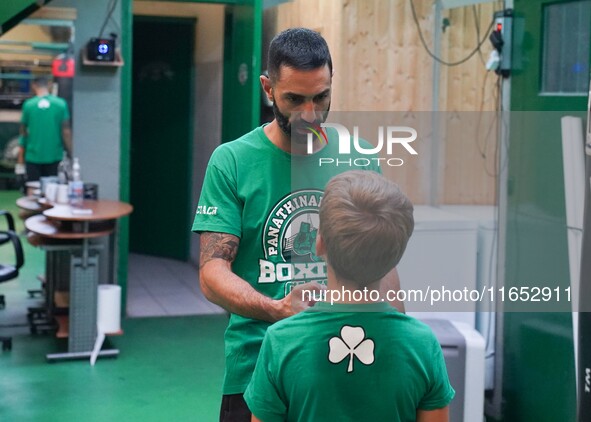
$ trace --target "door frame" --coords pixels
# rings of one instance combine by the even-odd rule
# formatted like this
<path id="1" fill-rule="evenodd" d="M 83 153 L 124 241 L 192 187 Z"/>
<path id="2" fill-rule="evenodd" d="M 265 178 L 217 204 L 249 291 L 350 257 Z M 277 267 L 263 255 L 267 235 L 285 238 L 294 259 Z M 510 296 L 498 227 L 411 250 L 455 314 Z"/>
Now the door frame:
<path id="1" fill-rule="evenodd" d="M 121 70 L 121 107 L 120 130 L 121 134 L 120 147 L 120 190 L 119 194 L 122 201 L 129 201 L 130 195 L 130 166 L 131 102 L 132 70 L 131 66 L 133 42 L 133 0 L 121 0 L 121 34 L 129 34 L 121 38 L 121 50 L 123 59 L 126 64 Z M 252 70 L 251 74 L 256 75 L 260 74 L 260 63 L 262 40 L 262 20 L 263 0 L 204 0 L 200 1 L 182 0 L 170 0 L 174 2 L 207 3 L 224 4 L 229 7 L 240 6 L 249 6 L 253 8 L 252 25 L 253 29 L 252 40 Z M 129 218 L 125 218 L 119 223 L 118 279 L 123 291 L 122 296 L 123 303 L 126 303 L 126 294 L 128 263 L 129 239 Z M 259 104 L 258 100 L 260 93 L 258 78 L 253 78 L 250 86 L 253 91 L 253 98 L 244 108 L 253 125 L 259 125 Z M 222 96 L 229 95 L 228 90 L 224 90 Z M 227 124 L 223 118 L 222 127 Z M 153 0 L 135 0 L 139 1 L 155 1 Z M 229 70 L 224 69 L 224 73 Z"/>

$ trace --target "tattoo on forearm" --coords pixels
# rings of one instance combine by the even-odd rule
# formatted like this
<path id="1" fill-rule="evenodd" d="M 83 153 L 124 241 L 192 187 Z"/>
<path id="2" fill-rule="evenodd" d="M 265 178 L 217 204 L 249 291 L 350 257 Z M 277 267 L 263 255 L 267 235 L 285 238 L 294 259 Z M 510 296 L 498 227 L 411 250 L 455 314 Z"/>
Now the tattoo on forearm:
<path id="1" fill-rule="evenodd" d="M 201 234 L 200 251 L 200 268 L 208 262 L 216 258 L 220 258 L 230 262 L 233 262 L 236 256 L 238 250 L 239 242 L 238 238 L 235 236 L 230 234 L 209 232 L 205 232 Z"/>

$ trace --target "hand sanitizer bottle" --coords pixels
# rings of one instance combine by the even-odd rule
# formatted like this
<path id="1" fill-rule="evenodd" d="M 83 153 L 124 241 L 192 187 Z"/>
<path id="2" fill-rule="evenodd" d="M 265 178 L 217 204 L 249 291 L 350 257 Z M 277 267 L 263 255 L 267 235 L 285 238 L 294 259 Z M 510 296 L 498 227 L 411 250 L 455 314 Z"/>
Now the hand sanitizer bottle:
<path id="1" fill-rule="evenodd" d="M 59 162 L 58 167 L 58 174 L 59 184 L 68 184 L 69 178 L 70 168 L 70 164 L 69 159 L 66 152 L 64 151 L 62 160 Z"/>

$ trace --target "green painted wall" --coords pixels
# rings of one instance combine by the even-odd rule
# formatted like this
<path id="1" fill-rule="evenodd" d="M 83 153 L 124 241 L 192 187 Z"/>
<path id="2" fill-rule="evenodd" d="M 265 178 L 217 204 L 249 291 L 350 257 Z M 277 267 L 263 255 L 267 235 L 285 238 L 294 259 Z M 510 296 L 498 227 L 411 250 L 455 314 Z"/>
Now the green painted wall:
<path id="1" fill-rule="evenodd" d="M 39 1 L 35 0 L 3 0 L 0 4 L 0 34 L 6 32 L 19 23 L 23 19 L 38 9 L 44 4 L 48 3 L 51 0 L 43 0 Z"/>
<path id="2" fill-rule="evenodd" d="M 121 31 L 123 35 L 121 41 L 122 58 L 126 64 L 121 70 L 121 84 L 120 89 L 121 103 L 120 130 L 121 134 L 119 156 L 119 197 L 121 201 L 130 202 L 130 185 L 131 119 L 132 72 L 132 51 L 133 9 L 133 0 L 121 0 Z M 129 217 L 119 221 L 119 235 L 118 251 L 119 265 L 117 274 L 120 284 L 124 283 L 125 287 L 122 286 L 122 304 L 126 304 L 129 239 Z M 126 314 L 123 308 L 121 313 Z"/>
<path id="3" fill-rule="evenodd" d="M 254 0 L 251 5 L 242 5 L 228 8 L 226 12 L 224 43 L 224 85 L 222 125 L 222 141 L 226 142 L 237 138 L 259 125 L 260 115 L 260 89 L 262 29 L 262 0 Z"/>
<path id="4" fill-rule="evenodd" d="M 524 28 L 523 45 L 514 58 L 524 67 L 513 72 L 511 83 L 511 98 L 507 229 L 506 248 L 506 287 L 543 286 L 566 288 L 570 285 L 564 193 L 560 118 L 565 115 L 585 115 L 587 96 L 550 96 L 540 95 L 541 80 L 543 7 L 551 2 L 540 0 L 514 0 L 514 9 L 517 16 L 523 18 Z M 511 422 L 515 421 L 524 422 L 551 421 L 574 422 L 576 413 L 572 319 L 570 312 L 547 312 L 539 313 L 509 312 L 504 314 L 503 421 Z"/>

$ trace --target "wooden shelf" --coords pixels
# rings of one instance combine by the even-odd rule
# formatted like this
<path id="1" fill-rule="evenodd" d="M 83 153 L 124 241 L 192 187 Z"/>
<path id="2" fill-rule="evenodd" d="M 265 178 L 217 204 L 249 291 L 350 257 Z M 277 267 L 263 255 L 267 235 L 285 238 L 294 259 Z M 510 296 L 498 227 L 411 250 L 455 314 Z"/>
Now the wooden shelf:
<path id="1" fill-rule="evenodd" d="M 69 308 L 69 292 L 65 291 L 56 291 L 54 294 L 54 301 L 55 307 L 60 308 Z"/>
<path id="2" fill-rule="evenodd" d="M 69 317 L 66 315 L 59 315 L 54 317 L 58 324 L 58 330 L 56 333 L 56 338 L 67 338 L 69 335 Z M 119 330 L 121 331 L 110 333 L 105 333 L 106 336 L 119 336 L 124 334 L 123 330 Z"/>
<path id="3" fill-rule="evenodd" d="M 87 56 L 86 47 L 84 47 L 81 50 L 82 65 L 86 66 L 109 67 L 111 68 L 116 67 L 123 67 L 124 63 L 119 49 L 116 49 L 115 54 L 115 59 L 113 62 L 97 61 L 90 60 Z"/>
<path id="4" fill-rule="evenodd" d="M 19 123 L 19 125 L 21 121 L 22 111 L 20 110 L 3 110 L 1 111 L 0 112 L 0 122 L 6 122 Z"/>
<path id="5" fill-rule="evenodd" d="M 66 315 L 57 315 L 59 316 L 55 316 L 55 318 L 58 324 L 58 330 L 56 333 L 56 337 L 59 338 L 67 338 L 69 334 L 69 317 Z"/>
<path id="6" fill-rule="evenodd" d="M 77 16 L 77 9 L 75 8 L 53 7 L 45 6 L 30 15 L 30 18 L 39 19 L 67 20 L 76 20 Z"/>

